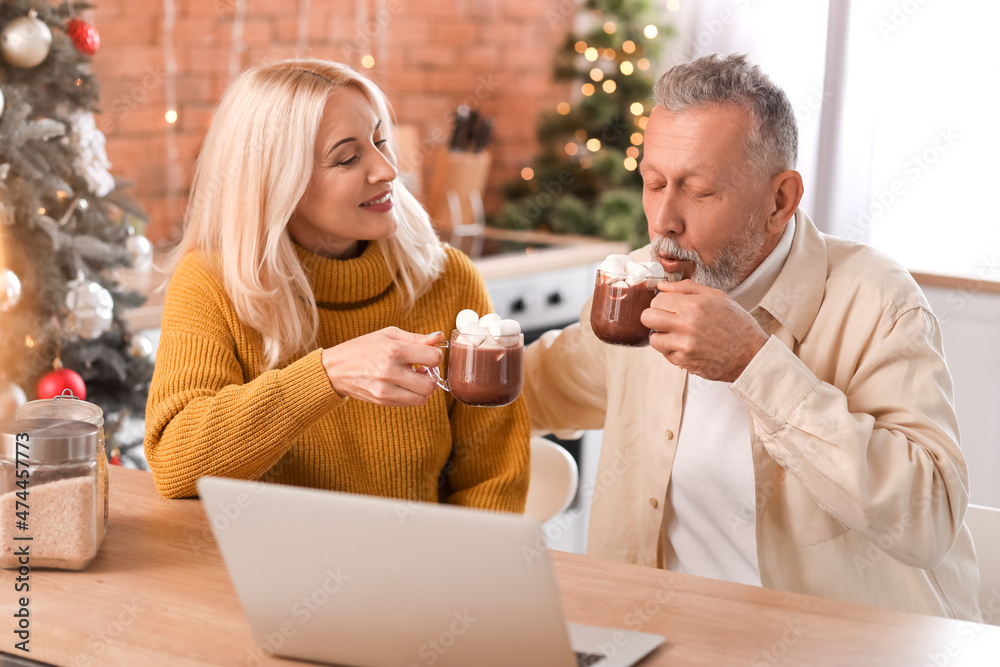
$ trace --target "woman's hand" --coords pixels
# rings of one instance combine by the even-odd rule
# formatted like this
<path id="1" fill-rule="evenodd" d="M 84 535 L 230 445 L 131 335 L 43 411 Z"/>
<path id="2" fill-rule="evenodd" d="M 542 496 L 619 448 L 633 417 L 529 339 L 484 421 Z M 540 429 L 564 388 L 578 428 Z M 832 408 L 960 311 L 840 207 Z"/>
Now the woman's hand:
<path id="1" fill-rule="evenodd" d="M 414 371 L 413 365 L 432 367 L 440 365 L 443 353 L 437 346 L 443 339 L 443 333 L 439 332 L 427 335 L 409 333 L 394 327 L 388 327 L 323 350 L 322 361 L 333 389 L 341 396 L 347 396 L 384 406 L 418 406 L 423 404 L 436 387 L 435 381 L 427 375 Z"/>

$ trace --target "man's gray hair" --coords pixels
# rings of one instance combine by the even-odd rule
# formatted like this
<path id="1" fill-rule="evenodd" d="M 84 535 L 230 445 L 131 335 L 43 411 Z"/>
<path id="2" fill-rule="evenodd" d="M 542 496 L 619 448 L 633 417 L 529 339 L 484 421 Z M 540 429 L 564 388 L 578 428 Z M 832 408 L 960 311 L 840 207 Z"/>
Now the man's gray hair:
<path id="1" fill-rule="evenodd" d="M 745 54 L 712 54 L 673 67 L 658 79 L 654 87 L 655 104 L 673 113 L 711 106 L 725 106 L 741 108 L 748 112 L 751 123 L 744 154 L 750 168 L 758 183 L 784 170 L 795 168 L 797 160 L 797 125 L 792 107 L 786 94 L 758 66 L 751 63 Z"/>

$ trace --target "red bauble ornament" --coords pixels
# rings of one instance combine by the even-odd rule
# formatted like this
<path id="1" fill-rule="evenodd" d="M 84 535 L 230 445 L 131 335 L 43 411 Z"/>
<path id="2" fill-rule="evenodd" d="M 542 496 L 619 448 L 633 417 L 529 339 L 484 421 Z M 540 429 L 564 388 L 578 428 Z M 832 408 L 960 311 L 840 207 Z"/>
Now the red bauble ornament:
<path id="1" fill-rule="evenodd" d="M 62 394 L 65 389 L 70 389 L 74 395 L 82 400 L 86 399 L 86 389 L 84 381 L 78 373 L 66 368 L 59 368 L 48 373 L 40 379 L 37 388 L 37 398 L 42 399 L 53 398 Z"/>
<path id="2" fill-rule="evenodd" d="M 89 55 L 94 55 L 100 47 L 100 37 L 95 27 L 79 19 L 75 18 L 68 21 L 66 32 L 77 49 L 83 53 Z"/>

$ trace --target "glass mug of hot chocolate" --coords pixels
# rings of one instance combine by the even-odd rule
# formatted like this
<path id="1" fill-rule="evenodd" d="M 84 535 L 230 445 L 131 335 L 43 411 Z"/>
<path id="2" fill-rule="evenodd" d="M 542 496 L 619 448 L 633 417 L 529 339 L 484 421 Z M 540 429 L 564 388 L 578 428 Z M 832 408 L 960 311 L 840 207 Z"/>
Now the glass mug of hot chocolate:
<path id="1" fill-rule="evenodd" d="M 449 340 L 439 345 L 448 349 L 447 378 L 443 378 L 438 368 L 422 370 L 430 375 L 441 388 L 451 392 L 455 399 L 469 406 L 496 407 L 508 405 L 518 397 L 523 385 L 523 358 L 524 342 L 519 323 L 514 320 L 503 320 L 497 315 L 492 313 L 479 318 L 478 314 L 470 310 L 463 310 L 459 315 Z"/>
<path id="2" fill-rule="evenodd" d="M 610 255 L 601 265 L 597 272 L 591 311 L 591 327 L 598 339 L 612 345 L 631 347 L 648 347 L 651 330 L 644 326 L 640 320 L 642 312 L 650 307 L 653 297 L 657 294 L 656 286 L 659 281 L 664 279 L 664 271 L 658 262 L 633 262 L 624 255 Z"/>

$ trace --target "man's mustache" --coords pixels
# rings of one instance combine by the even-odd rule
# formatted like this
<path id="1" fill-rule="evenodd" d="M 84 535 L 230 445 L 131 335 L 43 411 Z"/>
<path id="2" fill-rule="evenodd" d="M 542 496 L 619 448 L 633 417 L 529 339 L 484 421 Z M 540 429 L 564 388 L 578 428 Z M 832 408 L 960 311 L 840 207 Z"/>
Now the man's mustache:
<path id="1" fill-rule="evenodd" d="M 680 260 L 701 263 L 700 255 L 695 251 L 682 248 L 673 237 L 657 235 L 651 239 L 651 249 L 655 255 L 665 255 Z"/>

